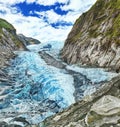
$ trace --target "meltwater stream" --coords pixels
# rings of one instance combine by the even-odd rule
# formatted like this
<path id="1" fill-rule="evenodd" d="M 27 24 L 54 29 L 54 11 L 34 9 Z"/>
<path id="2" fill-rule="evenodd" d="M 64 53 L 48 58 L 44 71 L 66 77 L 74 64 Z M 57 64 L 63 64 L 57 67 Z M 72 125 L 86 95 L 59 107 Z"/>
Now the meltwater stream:
<path id="1" fill-rule="evenodd" d="M 43 48 L 43 44 L 39 45 L 37 45 L 29 46 L 30 51 L 23 51 L 17 52 L 17 57 L 13 60 L 11 62 L 11 66 L 6 69 L 9 79 L 9 81 L 3 82 L 0 83 L 0 119 L 10 124 L 14 124 L 24 126 L 28 124 L 34 124 L 38 123 L 48 117 L 58 112 L 74 103 L 75 101 L 76 86 L 78 87 L 78 83 L 82 85 L 78 89 L 81 89 L 83 93 L 77 92 L 84 95 L 85 96 L 86 94 L 94 92 L 96 87 L 91 85 L 92 84 L 99 84 L 100 82 L 109 80 L 116 75 L 116 74 L 105 72 L 101 69 L 96 70 L 94 69 L 77 68 L 73 66 L 67 66 L 66 64 L 66 69 L 60 69 L 47 64 L 40 56 L 37 51 L 44 50 L 48 50 L 46 52 L 52 55 L 57 59 L 58 59 L 59 50 L 63 47 L 63 43 L 52 42 L 52 48 L 50 49 L 45 49 Z M 86 79 L 85 78 L 78 76 L 78 73 L 80 73 L 84 75 L 88 81 L 87 82 L 82 79 Z M 75 76 L 74 74 L 69 73 L 69 71 L 73 71 L 77 73 L 76 74 Z M 18 118 L 19 116 L 19 120 L 17 119 L 16 121 L 16 117 Z M 77 74 L 77 77 L 75 80 L 75 77 Z M 74 81 L 78 78 L 80 78 L 76 81 Z M 78 81 L 81 79 L 83 81 Z M 23 118 L 25 119 L 23 123 Z"/>

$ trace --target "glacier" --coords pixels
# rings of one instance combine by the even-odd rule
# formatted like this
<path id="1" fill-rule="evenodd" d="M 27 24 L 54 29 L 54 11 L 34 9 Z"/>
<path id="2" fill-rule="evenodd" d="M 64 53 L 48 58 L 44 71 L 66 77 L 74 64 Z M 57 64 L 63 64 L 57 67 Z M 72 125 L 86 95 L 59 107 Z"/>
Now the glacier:
<path id="1" fill-rule="evenodd" d="M 16 58 L 10 61 L 10 66 L 7 68 L 5 70 L 8 75 L 10 82 L 0 82 L 1 89 L 0 94 L 0 119 L 9 123 L 13 123 L 17 121 L 12 120 L 16 115 L 21 118 L 25 118 L 29 124 L 34 124 L 38 123 L 42 121 L 46 118 L 59 112 L 68 107 L 72 104 L 76 102 L 76 95 L 79 94 L 78 100 L 87 95 L 91 94 L 97 90 L 100 86 L 101 82 L 108 81 L 118 74 L 104 71 L 104 69 L 88 68 L 79 67 L 75 65 L 68 65 L 63 62 L 66 66 L 65 68 L 61 69 L 47 64 L 44 59 L 41 58 L 39 51 L 43 51 L 55 58 L 57 60 L 59 60 L 59 53 L 65 42 L 49 42 L 36 45 L 31 45 L 27 47 L 30 51 L 16 51 Z M 44 47 L 49 44 L 51 45 L 50 49 Z M 21 122 L 17 122 L 18 126 L 19 125 L 24 126 Z M 76 79 L 80 79 L 77 82 Z"/>
<path id="2" fill-rule="evenodd" d="M 35 108 L 42 104 L 39 103 L 48 103 L 48 105 L 50 105 L 49 103 L 53 103 L 56 107 L 56 112 L 55 109 L 53 113 L 58 112 L 59 110 L 69 106 L 70 105 L 75 102 L 73 94 L 74 90 L 73 82 L 73 78 L 72 76 L 68 74 L 64 74 L 60 69 L 50 66 L 49 66 L 40 58 L 39 54 L 33 52 L 23 51 L 21 53 L 20 51 L 18 55 L 11 63 L 11 67 L 7 68 L 8 73 L 14 80 L 15 84 L 8 90 L 10 91 L 5 91 L 3 92 L 8 92 L 7 100 L 9 101 L 8 110 L 11 111 L 17 111 L 18 113 L 25 112 L 30 112 L 33 110 L 37 111 L 36 110 Z M 39 108 L 38 108 L 37 110 L 44 110 Z M 47 113 L 46 116 L 44 114 L 44 118 L 48 115 Z M 50 112 L 49 109 L 46 110 Z M 49 108 L 49 107 L 46 106 L 46 108 Z M 49 113 L 50 115 L 52 112 L 51 110 L 51 113 Z"/>

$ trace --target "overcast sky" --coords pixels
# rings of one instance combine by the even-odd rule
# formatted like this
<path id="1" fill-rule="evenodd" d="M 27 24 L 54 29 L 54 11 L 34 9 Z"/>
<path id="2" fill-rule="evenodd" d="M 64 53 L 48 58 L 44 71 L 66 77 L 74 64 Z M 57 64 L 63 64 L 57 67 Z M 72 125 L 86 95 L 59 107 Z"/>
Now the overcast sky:
<path id="1" fill-rule="evenodd" d="M 75 21 L 81 14 L 89 9 L 96 1 L 97 0 L 0 0 L 0 18 L 4 18 L 5 19 L 12 24 L 13 24 L 17 31 L 17 33 L 21 33 L 29 37 L 33 37 L 40 40 L 41 42 L 52 41 L 63 41 L 65 40 L 73 25 Z"/>

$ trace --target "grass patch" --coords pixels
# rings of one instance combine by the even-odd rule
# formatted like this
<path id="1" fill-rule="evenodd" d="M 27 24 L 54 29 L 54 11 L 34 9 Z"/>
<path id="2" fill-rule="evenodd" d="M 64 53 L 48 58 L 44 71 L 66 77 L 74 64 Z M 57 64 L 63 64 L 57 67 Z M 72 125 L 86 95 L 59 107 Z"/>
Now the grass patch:
<path id="1" fill-rule="evenodd" d="M 2 30 L 2 28 L 4 28 L 8 30 L 15 30 L 15 28 L 9 23 L 5 20 L 0 18 L 0 33 Z"/>

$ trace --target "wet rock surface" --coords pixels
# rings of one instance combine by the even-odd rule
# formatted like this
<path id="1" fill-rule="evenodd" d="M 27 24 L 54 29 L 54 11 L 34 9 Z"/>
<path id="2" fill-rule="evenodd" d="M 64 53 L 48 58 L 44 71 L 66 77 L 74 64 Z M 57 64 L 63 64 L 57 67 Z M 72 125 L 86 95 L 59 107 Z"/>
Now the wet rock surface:
<path id="1" fill-rule="evenodd" d="M 105 126 L 106 123 L 108 125 L 113 124 L 113 125 L 118 124 L 119 126 L 119 122 L 118 122 L 120 119 L 119 112 L 120 114 L 120 99 L 116 97 L 109 95 L 105 95 L 96 102 L 94 103 L 86 117 L 86 122 L 88 126 Z"/>

